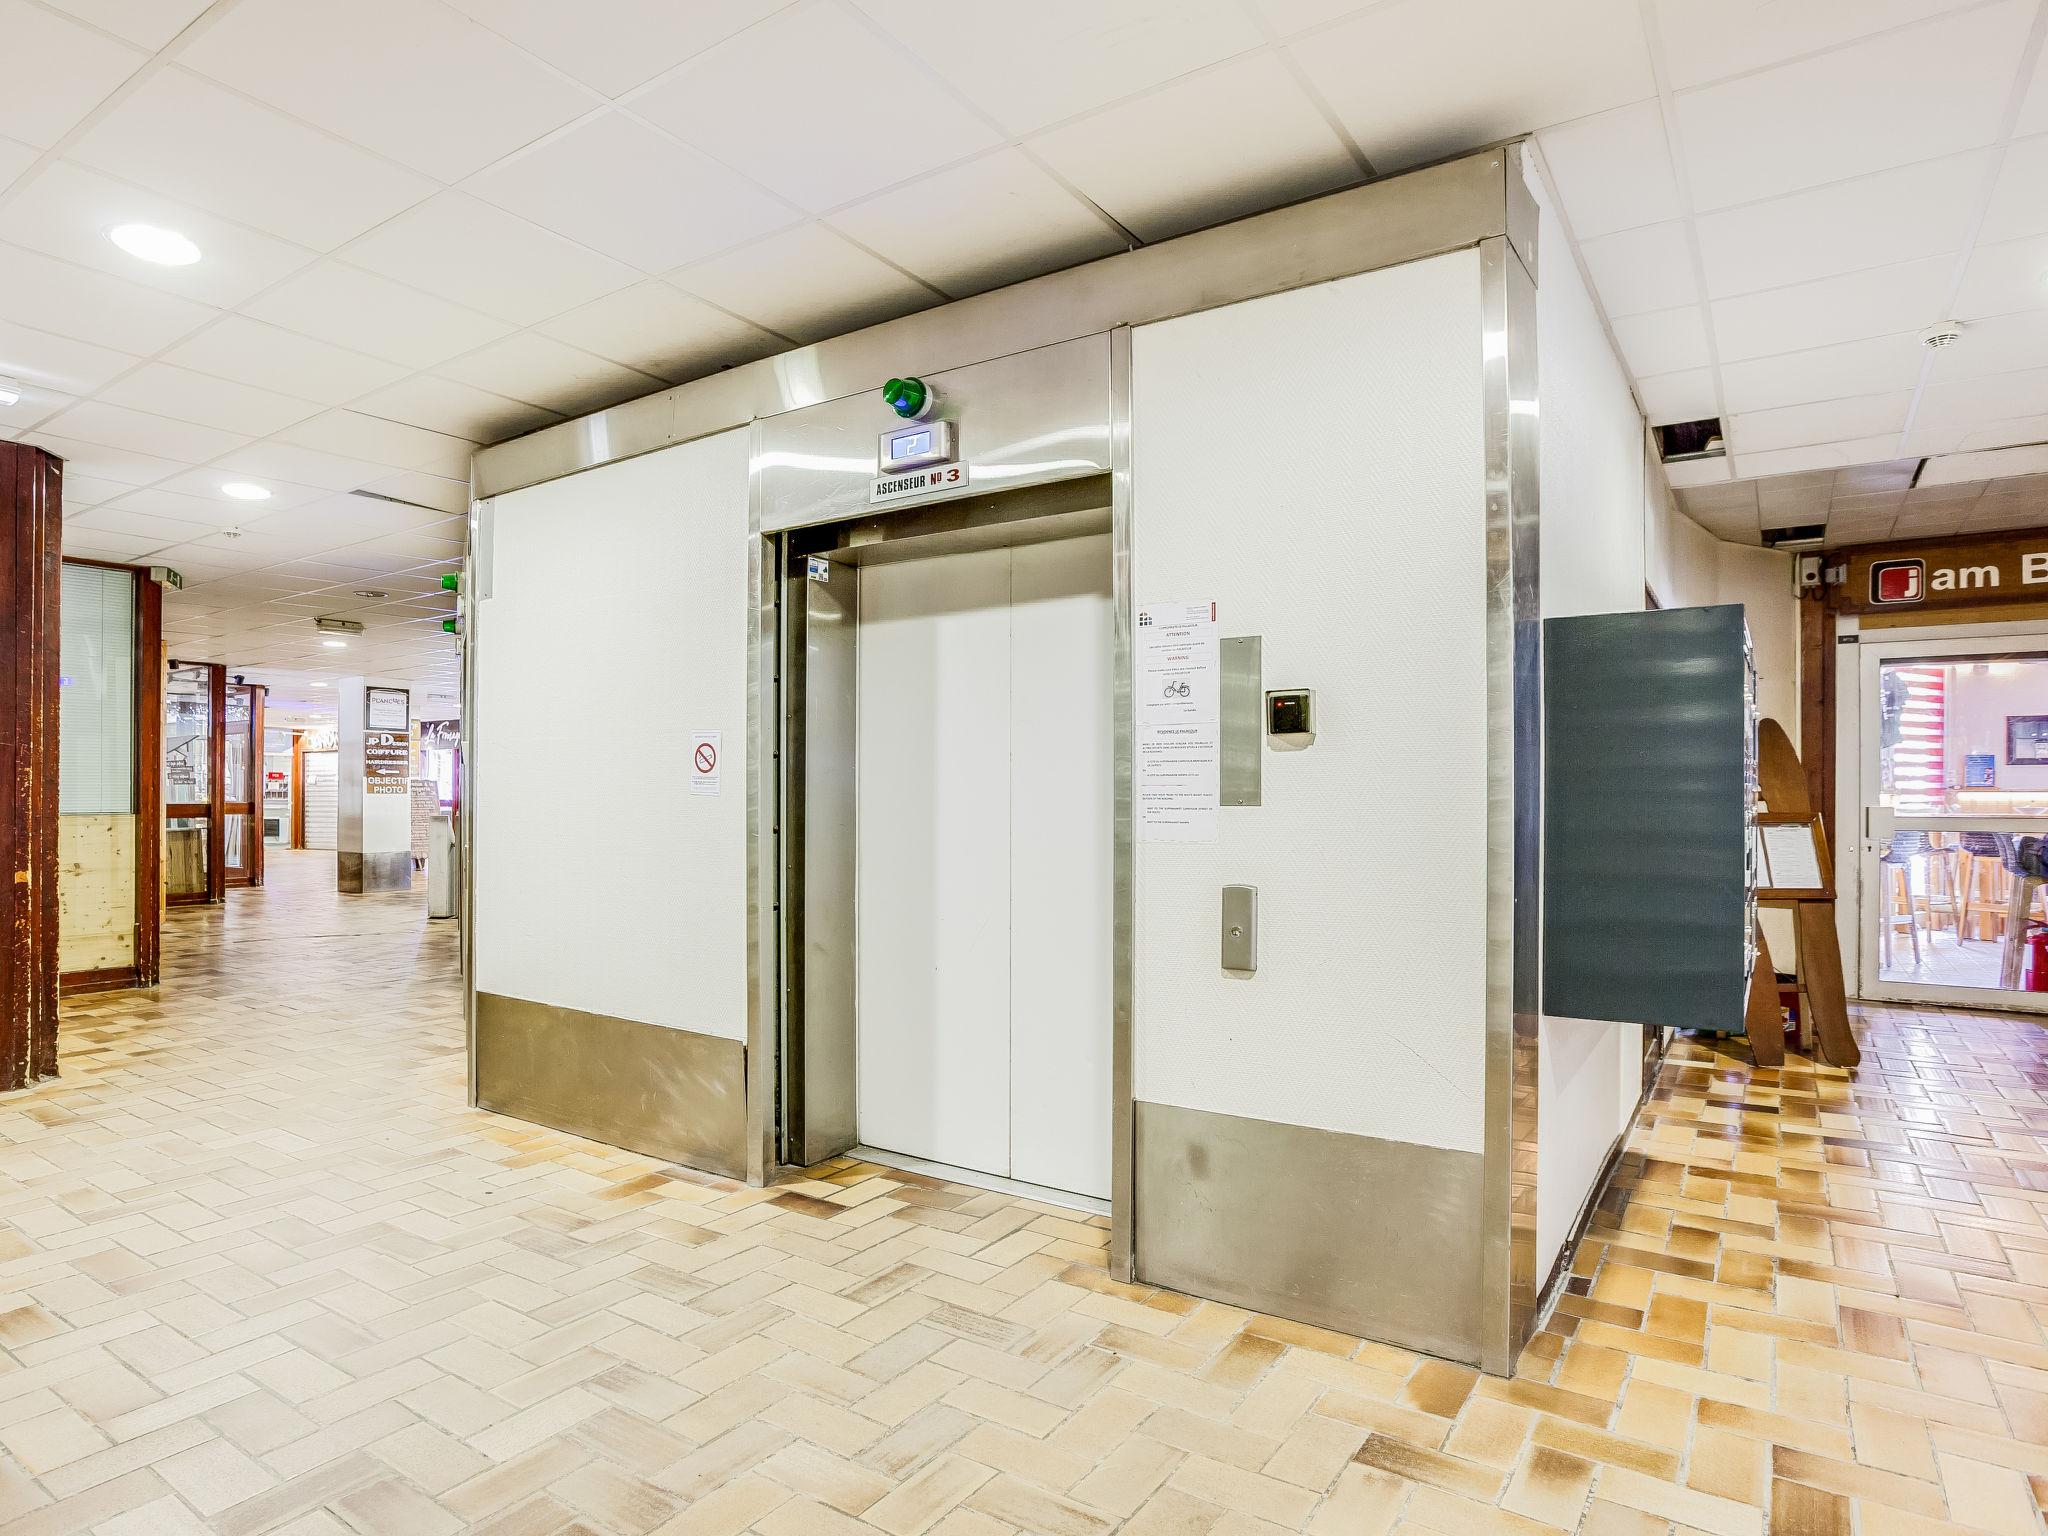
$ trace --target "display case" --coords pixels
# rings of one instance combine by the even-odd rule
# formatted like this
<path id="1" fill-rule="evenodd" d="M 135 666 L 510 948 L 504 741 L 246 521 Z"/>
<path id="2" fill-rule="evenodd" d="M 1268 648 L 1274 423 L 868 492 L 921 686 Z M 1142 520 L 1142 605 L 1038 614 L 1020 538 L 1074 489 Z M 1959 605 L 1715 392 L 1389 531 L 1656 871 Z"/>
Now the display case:
<path id="1" fill-rule="evenodd" d="M 1748 983 L 1755 957 L 1757 768 L 1756 673 L 1742 607 L 1728 606 L 1554 618 L 1545 622 L 1545 901 L 1543 1005 L 1545 1014 L 1741 1034 Z"/>

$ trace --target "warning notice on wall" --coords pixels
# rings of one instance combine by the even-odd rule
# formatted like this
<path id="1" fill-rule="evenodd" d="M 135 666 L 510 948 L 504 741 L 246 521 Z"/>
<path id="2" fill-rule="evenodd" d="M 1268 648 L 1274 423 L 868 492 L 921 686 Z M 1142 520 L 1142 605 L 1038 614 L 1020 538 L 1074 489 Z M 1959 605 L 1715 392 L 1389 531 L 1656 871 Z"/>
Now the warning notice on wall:
<path id="1" fill-rule="evenodd" d="M 1135 807 L 1140 838 L 1149 841 L 1212 841 L 1217 835 L 1220 753 L 1220 656 L 1216 603 L 1205 601 L 1142 606 L 1138 609 L 1134 631 Z"/>
<path id="2" fill-rule="evenodd" d="M 720 781 L 722 769 L 722 731 L 694 732 L 690 739 L 690 792 L 694 795 L 718 795 L 721 791 Z"/>

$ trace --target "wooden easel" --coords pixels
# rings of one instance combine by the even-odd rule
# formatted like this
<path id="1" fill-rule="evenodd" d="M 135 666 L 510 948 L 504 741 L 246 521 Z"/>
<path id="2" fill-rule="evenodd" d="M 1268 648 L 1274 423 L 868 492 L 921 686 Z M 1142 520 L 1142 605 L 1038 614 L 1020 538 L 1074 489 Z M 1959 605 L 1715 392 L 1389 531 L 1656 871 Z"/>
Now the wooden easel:
<path id="1" fill-rule="evenodd" d="M 1835 915 L 1835 878 L 1824 832 L 1810 801 L 1803 767 L 1781 725 L 1766 718 L 1759 727 L 1759 782 L 1766 813 L 1758 818 L 1762 825 L 1809 824 L 1822 884 L 1794 889 L 1762 888 L 1758 896 L 1759 906 L 1793 911 L 1799 988 L 1806 1002 L 1801 1011 L 1802 1033 L 1815 1039 L 1825 1060 L 1836 1066 L 1855 1066 L 1861 1057 L 1850 1027 Z M 1755 934 L 1757 954 L 1745 1015 L 1752 1051 L 1759 1065 L 1777 1066 L 1783 1062 L 1784 1027 L 1779 1007 L 1776 975 L 1760 923 Z"/>

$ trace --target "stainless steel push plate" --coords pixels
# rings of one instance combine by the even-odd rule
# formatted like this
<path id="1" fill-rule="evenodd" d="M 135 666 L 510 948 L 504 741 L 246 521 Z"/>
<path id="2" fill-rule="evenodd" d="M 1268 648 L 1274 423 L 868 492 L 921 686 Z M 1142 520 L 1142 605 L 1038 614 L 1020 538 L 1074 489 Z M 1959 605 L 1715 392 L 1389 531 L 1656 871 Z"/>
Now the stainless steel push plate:
<path id="1" fill-rule="evenodd" d="M 1224 886 L 1222 894 L 1220 939 L 1221 965 L 1224 970 L 1248 974 L 1255 973 L 1257 968 L 1257 888 L 1246 885 Z"/>

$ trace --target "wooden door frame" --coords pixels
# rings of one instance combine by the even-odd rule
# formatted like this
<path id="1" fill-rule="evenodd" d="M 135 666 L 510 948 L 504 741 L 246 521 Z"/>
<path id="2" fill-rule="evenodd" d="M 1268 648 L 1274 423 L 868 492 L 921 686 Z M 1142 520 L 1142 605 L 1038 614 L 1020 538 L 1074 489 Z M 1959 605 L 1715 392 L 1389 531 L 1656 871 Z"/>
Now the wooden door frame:
<path id="1" fill-rule="evenodd" d="M 184 894 L 167 893 L 166 903 L 173 906 L 215 904 L 224 900 L 226 887 L 222 848 L 224 840 L 224 760 L 226 736 L 226 669 L 224 664 L 187 662 L 172 658 L 167 662 L 166 671 L 185 668 L 205 671 L 208 679 L 209 727 L 209 770 L 206 801 L 165 803 L 163 813 L 166 824 L 169 819 L 195 819 L 203 816 L 207 822 L 206 891 Z"/>
<path id="2" fill-rule="evenodd" d="M 292 733 L 288 846 L 295 850 L 303 850 L 305 846 L 305 783 L 304 764 L 306 731 L 295 728 Z"/>
<path id="3" fill-rule="evenodd" d="M 241 815 L 244 819 L 246 868 L 224 869 L 223 876 L 226 885 L 241 887 L 261 887 L 264 876 L 264 848 L 261 833 L 262 819 L 263 727 L 265 689 L 263 685 L 236 683 L 228 686 L 246 691 L 250 699 L 248 781 L 251 798 L 246 802 L 225 800 L 225 763 L 223 759 L 221 780 L 223 836 L 226 816 Z M 223 698 L 223 732 L 225 728 L 225 692 Z M 246 835 L 256 833 L 252 842 Z"/>

